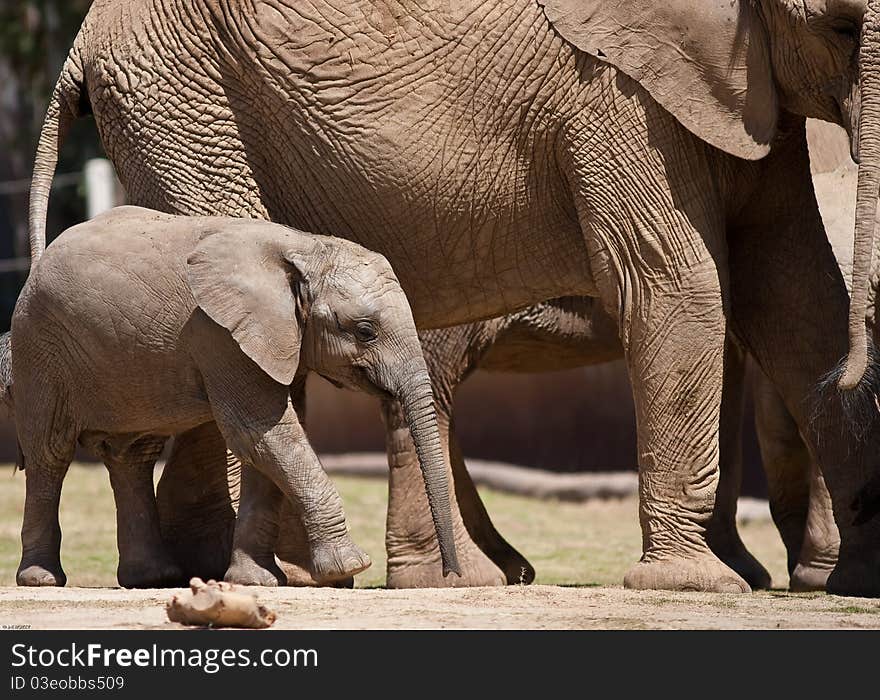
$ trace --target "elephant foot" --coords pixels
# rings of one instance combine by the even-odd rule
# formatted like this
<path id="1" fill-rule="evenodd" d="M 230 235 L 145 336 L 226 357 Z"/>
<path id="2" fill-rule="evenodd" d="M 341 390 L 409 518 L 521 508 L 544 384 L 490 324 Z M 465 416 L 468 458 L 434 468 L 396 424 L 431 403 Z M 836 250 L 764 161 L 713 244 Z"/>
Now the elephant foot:
<path id="1" fill-rule="evenodd" d="M 329 587 L 350 589 L 354 588 L 354 580 L 353 576 L 328 582 L 321 584 L 314 578 L 310 571 L 299 565 L 284 560 L 279 557 L 278 564 L 287 581 L 286 585 L 292 587 Z"/>
<path id="2" fill-rule="evenodd" d="M 790 577 L 789 589 L 793 592 L 804 592 L 825 591 L 828 579 L 834 567 L 830 566 L 823 567 L 819 566 L 807 565 L 799 563 L 795 568 Z"/>
<path id="3" fill-rule="evenodd" d="M 181 563 L 185 582 L 194 576 L 207 580 L 221 580 L 230 565 L 234 525 L 234 520 L 218 527 L 208 536 L 197 538 L 188 533 L 177 531 L 162 535 L 167 550 L 174 560 Z"/>
<path id="4" fill-rule="evenodd" d="M 320 585 L 347 579 L 367 569 L 372 563 L 368 555 L 352 541 L 340 545 L 324 544 L 315 545 L 312 550 L 312 577 Z"/>
<path id="5" fill-rule="evenodd" d="M 727 593 L 747 593 L 751 591 L 749 584 L 735 571 L 711 553 L 689 557 L 666 557 L 647 560 L 645 558 L 628 571 L 624 579 L 624 587 L 632 589 L 651 590 L 693 591 Z"/>
<path id="6" fill-rule="evenodd" d="M 386 579 L 386 586 L 390 588 L 429 588 L 502 586 L 509 582 L 508 576 L 470 540 L 456 542 L 461 573 L 460 577 L 453 574 L 443 577 L 439 548 L 426 552 L 389 552 Z M 526 560 L 521 561 L 531 570 L 532 580 L 535 573 Z M 528 571 L 523 575 L 520 570 L 516 575 L 526 578 Z"/>
<path id="7" fill-rule="evenodd" d="M 287 579 L 284 573 L 278 566 L 273 557 L 269 560 L 259 562 L 244 553 L 236 552 L 232 554 L 232 560 L 223 578 L 226 582 L 246 586 L 255 586 L 274 587 L 287 584 Z"/>
<path id="8" fill-rule="evenodd" d="M 122 588 L 150 588 L 179 587 L 185 585 L 187 580 L 184 576 L 182 569 L 174 562 L 166 558 L 163 560 L 142 560 L 120 563 L 117 569 L 117 581 Z"/>
<path id="9" fill-rule="evenodd" d="M 67 578 L 59 562 L 54 562 L 46 564 L 28 563 L 22 562 L 17 573 L 16 580 L 18 586 L 57 586 L 62 587 L 66 585 Z"/>
<path id="10" fill-rule="evenodd" d="M 489 543 L 479 540 L 475 540 L 480 549 L 503 574 L 508 585 L 527 585 L 533 583 L 536 575 L 534 568 L 526 558 L 499 536 L 500 542 L 494 542 Z M 484 580 L 494 578 L 494 570 L 481 562 L 479 568 L 483 568 L 482 572 L 474 572 L 475 576 Z M 491 583 L 476 583 L 467 585 L 498 585 Z"/>
<path id="11" fill-rule="evenodd" d="M 880 564 L 876 557 L 867 557 L 865 561 L 853 560 L 845 562 L 841 559 L 827 578 L 826 591 L 831 594 L 846 596 L 869 597 L 880 597 Z"/>
<path id="12" fill-rule="evenodd" d="M 710 542 L 711 551 L 725 564 L 742 577 L 753 590 L 769 589 L 771 585 L 771 576 L 764 566 L 748 551 L 738 536 L 727 538 L 721 542 Z"/>

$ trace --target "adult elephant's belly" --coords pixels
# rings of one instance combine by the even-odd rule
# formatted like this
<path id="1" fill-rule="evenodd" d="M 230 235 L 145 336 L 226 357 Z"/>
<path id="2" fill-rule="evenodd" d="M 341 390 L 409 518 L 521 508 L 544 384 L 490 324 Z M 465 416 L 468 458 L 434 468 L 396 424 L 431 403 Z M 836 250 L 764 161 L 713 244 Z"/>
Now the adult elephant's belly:
<path id="1" fill-rule="evenodd" d="M 104 63 L 90 87 L 101 134 L 133 202 L 179 213 L 206 213 L 265 217 L 303 229 L 346 237 L 386 255 L 398 273 L 420 327 L 448 325 L 496 316 L 556 296 L 594 294 L 584 240 L 558 158 L 558 138 L 580 77 L 571 51 L 551 32 L 536 3 L 509 2 L 450 5 L 463 17 L 439 15 L 374 18 L 352 10 L 341 13 L 319 2 L 291 9 L 283 4 L 261 3 L 256 17 L 245 17 L 223 56 L 189 60 L 167 47 L 148 57 L 112 41 L 113 63 Z M 140 70 L 137 86 L 123 79 L 127 62 L 154 62 L 153 70 Z"/>
<path id="2" fill-rule="evenodd" d="M 594 293 L 584 237 L 576 221 L 569 216 L 514 164 L 480 162 L 475 155 L 470 163 L 444 164 L 441 143 L 434 142 L 435 150 L 416 156 L 419 144 L 385 150 L 379 158 L 365 146 L 363 151 L 335 161 L 325 157 L 291 163 L 285 171 L 297 179 L 300 207 L 282 192 L 270 196 L 271 184 L 263 188 L 272 218 L 304 229 L 347 237 L 388 257 L 408 296 L 418 325 L 425 328 L 462 323 L 496 316 L 565 294 L 589 294 Z M 448 142 L 447 146 L 465 154 L 470 144 Z M 380 132 L 370 143 L 378 145 L 388 141 Z"/>

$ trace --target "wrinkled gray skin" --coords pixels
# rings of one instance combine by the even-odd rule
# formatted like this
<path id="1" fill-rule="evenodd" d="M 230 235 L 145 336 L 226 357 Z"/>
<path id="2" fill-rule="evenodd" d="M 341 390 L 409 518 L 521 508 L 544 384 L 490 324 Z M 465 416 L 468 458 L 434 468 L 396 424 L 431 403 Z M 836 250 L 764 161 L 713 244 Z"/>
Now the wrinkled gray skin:
<path id="1" fill-rule="evenodd" d="M 532 582 L 534 567 L 497 532 L 469 476 L 454 430 L 453 403 L 458 386 L 476 370 L 527 373 L 554 371 L 599 364 L 624 357 L 615 325 L 595 299 L 584 297 L 552 300 L 501 318 L 444 329 L 419 332 L 436 399 L 440 429 L 455 486 L 453 517 L 458 531 L 466 531 L 470 537 L 456 540 L 464 581 L 470 585 L 497 585 Z M 787 549 L 791 588 L 798 591 L 821 590 L 837 559 L 839 540 L 824 479 L 811 462 L 796 425 L 774 387 L 757 371 L 752 389 L 756 394 L 759 438 L 767 473 L 771 510 Z M 417 458 L 400 408 L 392 401 L 382 402 L 389 462 L 389 500 L 386 536 L 388 587 L 411 588 L 462 585 L 459 580 L 444 579 L 431 521 L 427 516 Z M 741 431 L 745 363 L 741 352 L 729 344 L 727 351 L 733 360 L 725 378 L 721 428 L 720 479 L 714 514 L 706 530 L 711 550 L 754 588 L 770 588 L 770 573 L 746 549 L 736 529 L 736 501 L 739 494 L 742 468 Z M 293 518 L 281 530 L 277 552 L 290 583 L 311 584 L 307 571 L 308 547 Z"/>
<path id="2" fill-rule="evenodd" d="M 407 301 L 387 260 L 348 241 L 310 235 L 263 221 L 209 217 L 178 217 L 135 207 L 120 207 L 63 233 L 33 267 L 12 316 L 12 384 L 15 395 L 15 422 L 27 481 L 19 585 L 64 585 L 66 578 L 61 566 L 58 509 L 61 485 L 78 441 L 101 457 L 108 467 L 116 501 L 120 584 L 127 587 L 179 584 L 183 571 L 163 547 L 152 480 L 154 464 L 168 437 L 214 422 L 231 450 L 243 464 L 241 498 L 227 580 L 245 584 L 275 585 L 283 576 L 274 563 L 273 553 L 282 498 L 293 505 L 308 544 L 312 576 L 322 582 L 347 578 L 370 565 L 369 557 L 349 539 L 340 498 L 306 439 L 290 395 L 305 367 L 341 384 L 400 400 L 417 443 L 446 570 L 457 570 L 446 480 L 428 375 Z"/>
<path id="3" fill-rule="evenodd" d="M 438 403 L 438 412 L 455 482 L 454 521 L 461 519 L 473 543 L 465 538 L 457 543 L 465 580 L 477 585 L 530 582 L 535 574 L 531 566 L 495 529 L 467 472 L 451 423 L 456 388 L 477 368 L 490 371 L 537 372 L 591 365 L 623 357 L 615 325 L 593 298 L 573 298 L 551 301 L 505 317 L 461 327 L 419 333 Z M 760 371 L 754 369 L 752 389 L 755 398 L 757 430 L 768 482 L 771 513 L 786 546 L 791 589 L 795 591 L 823 590 L 838 557 L 839 539 L 825 482 L 782 398 Z M 386 542 L 388 549 L 387 583 L 392 587 L 443 586 L 438 549 L 430 544 L 431 522 L 417 513 L 419 476 L 411 441 L 394 405 L 385 403 L 383 413 L 390 428 L 386 438 L 389 448 L 390 502 Z M 741 468 L 741 420 L 736 407 L 742 400 L 742 365 L 734 365 L 726 375 L 724 392 L 735 392 L 723 402 L 720 459 L 721 475 L 715 509 L 707 534 L 711 550 L 755 588 L 767 588 L 771 582 L 766 569 L 747 551 L 737 533 L 735 519 Z M 851 276 L 853 224 L 857 170 L 850 159 L 849 141 L 843 131 L 822 121 L 808 123 L 811 169 L 828 236 L 845 280 Z M 880 263 L 874 258 L 867 314 L 868 329 L 874 334 L 876 288 L 880 279 Z M 412 542 L 422 543 L 423 555 L 414 558 L 410 551 Z"/>
<path id="4" fill-rule="evenodd" d="M 457 504 L 465 527 L 479 549 L 475 553 L 465 541 L 457 544 L 465 576 L 479 577 L 483 584 L 531 582 L 535 570 L 495 529 L 466 470 L 464 459 L 454 434 L 453 401 L 458 386 L 476 369 L 506 372 L 544 372 L 598 364 L 623 357 L 615 326 L 596 301 L 588 298 L 565 298 L 547 302 L 504 318 L 447 329 L 419 333 L 437 399 L 441 433 L 448 446 Z M 792 590 L 824 590 L 826 580 L 836 562 L 839 543 L 829 495 L 819 471 L 812 465 L 796 424 L 772 385 L 756 370 L 753 388 L 758 400 L 758 432 L 767 475 L 772 514 L 786 545 Z M 402 415 L 393 402 L 383 402 L 383 412 L 388 430 L 390 480 L 388 529 L 386 533 L 388 586 L 405 588 L 443 585 L 438 549 L 430 543 L 431 522 L 418 514 L 418 466 Z M 746 549 L 736 529 L 736 501 L 739 494 L 742 468 L 741 437 L 744 365 L 741 351 L 729 345 L 730 366 L 726 372 L 721 417 L 720 479 L 713 516 L 707 528 L 707 540 L 713 552 L 754 588 L 769 588 L 770 574 Z M 412 542 L 424 543 L 424 556 L 414 560 L 407 555 Z"/>
<path id="5" fill-rule="evenodd" d="M 624 577 L 627 587 L 747 592 L 748 584 L 712 553 L 705 538 L 717 488 L 726 337 L 731 335 L 757 362 L 784 400 L 826 476 L 843 544 L 829 587 L 837 593 L 880 594 L 880 518 L 854 517 L 851 508 L 876 472 L 880 424 L 875 412 L 843 409 L 872 403 L 876 373 L 861 381 L 868 358 L 864 321 L 880 162 L 880 40 L 875 9 L 857 0 L 692 0 L 605 2 L 598 0 L 433 0 L 405 6 L 380 0 L 321 0 L 304 5 L 277 0 L 96 0 L 59 79 L 36 156 L 31 211 L 33 255 L 42 252 L 46 203 L 59 142 L 73 118 L 90 110 L 128 194 L 135 203 L 173 212 L 245 215 L 336 233 L 384 254 L 395 268 L 420 328 L 454 325 L 502 315 L 563 295 L 596 297 L 616 322 L 632 382 L 637 417 L 643 557 Z M 823 230 L 810 177 L 804 126 L 805 115 L 846 125 L 861 162 L 851 304 Z M 228 504 L 223 440 L 206 433 L 178 439 L 172 461 L 214 465 L 219 503 Z M 166 532 L 198 537 L 199 499 L 188 495 Z M 831 374 L 816 412 L 816 382 Z"/>

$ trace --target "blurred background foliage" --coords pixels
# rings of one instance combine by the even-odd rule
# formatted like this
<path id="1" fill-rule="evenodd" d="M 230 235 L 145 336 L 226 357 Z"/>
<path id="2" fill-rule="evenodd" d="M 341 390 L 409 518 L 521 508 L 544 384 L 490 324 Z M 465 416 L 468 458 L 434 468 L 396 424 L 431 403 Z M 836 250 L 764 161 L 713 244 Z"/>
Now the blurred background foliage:
<path id="1" fill-rule="evenodd" d="M 61 66 L 92 0 L 0 0 L 0 262 L 27 255 L 27 210 L 28 186 L 35 149 L 47 103 Z M 103 153 L 92 119 L 78 120 L 64 145 L 57 173 L 81 172 L 84 162 Z M 85 218 L 85 203 L 82 185 L 76 182 L 57 187 L 52 193 L 48 227 L 50 237 L 64 228 Z M 14 303 L 26 275 L 26 269 L 13 269 L 16 265 L 7 261 L 0 269 L 0 331 L 7 330 Z"/>

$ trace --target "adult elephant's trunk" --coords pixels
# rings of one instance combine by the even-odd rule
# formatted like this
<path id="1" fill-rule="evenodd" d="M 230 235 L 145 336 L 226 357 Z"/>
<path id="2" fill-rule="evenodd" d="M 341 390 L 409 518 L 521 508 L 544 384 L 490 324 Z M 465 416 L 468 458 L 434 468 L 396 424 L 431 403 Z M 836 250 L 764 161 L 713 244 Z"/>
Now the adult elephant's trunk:
<path id="1" fill-rule="evenodd" d="M 853 130 L 858 141 L 853 150 L 857 150 L 860 163 L 859 167 L 853 253 L 852 292 L 849 316 L 849 351 L 844 372 L 839 383 L 840 389 L 849 390 L 855 388 L 863 377 L 868 363 L 868 340 L 865 325 L 878 193 L 880 195 L 880 0 L 869 0 L 865 11 L 859 59 L 860 73 L 860 105 L 857 130 Z"/>
<path id="2" fill-rule="evenodd" d="M 420 358 L 410 364 L 409 371 L 396 375 L 403 377 L 394 393 L 401 405 L 403 414 L 415 446 L 425 482 L 427 496 L 440 548 L 444 577 L 451 571 L 461 576 L 454 540 L 450 502 L 449 483 L 447 477 L 446 462 L 441 444 L 430 379 L 424 361 Z"/>

